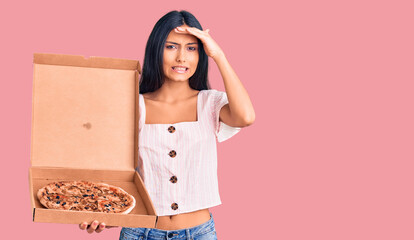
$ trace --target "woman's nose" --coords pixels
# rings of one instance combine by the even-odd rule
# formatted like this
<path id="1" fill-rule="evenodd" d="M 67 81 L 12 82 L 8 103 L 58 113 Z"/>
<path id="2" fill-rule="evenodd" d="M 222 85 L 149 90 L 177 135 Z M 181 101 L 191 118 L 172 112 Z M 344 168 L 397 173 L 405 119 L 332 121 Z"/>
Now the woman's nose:
<path id="1" fill-rule="evenodd" d="M 185 51 L 181 50 L 179 50 L 177 54 L 177 61 L 184 61 L 186 60 L 186 56 Z"/>

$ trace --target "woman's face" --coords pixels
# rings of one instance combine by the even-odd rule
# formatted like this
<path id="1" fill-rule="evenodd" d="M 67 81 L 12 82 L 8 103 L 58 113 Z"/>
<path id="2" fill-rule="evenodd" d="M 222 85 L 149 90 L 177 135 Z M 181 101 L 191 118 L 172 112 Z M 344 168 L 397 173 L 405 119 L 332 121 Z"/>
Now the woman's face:
<path id="1" fill-rule="evenodd" d="M 196 37 L 190 34 L 177 33 L 175 30 L 172 30 L 167 37 L 166 42 L 164 47 L 163 62 L 163 66 L 164 76 L 166 81 L 185 81 L 189 79 L 195 72 L 197 67 L 199 58 L 198 49 L 198 43 Z M 180 27 L 188 27 L 188 25 L 183 25 Z"/>

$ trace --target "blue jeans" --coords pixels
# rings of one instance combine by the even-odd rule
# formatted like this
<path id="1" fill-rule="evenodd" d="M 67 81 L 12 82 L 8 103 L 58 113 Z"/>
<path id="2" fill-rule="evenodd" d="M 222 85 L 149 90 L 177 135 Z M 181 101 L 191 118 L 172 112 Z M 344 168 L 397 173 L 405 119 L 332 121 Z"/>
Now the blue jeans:
<path id="1" fill-rule="evenodd" d="M 217 237 L 215 227 L 214 220 L 210 212 L 210 220 L 200 225 L 190 228 L 183 229 L 177 230 L 163 230 L 152 228 L 122 228 L 120 235 L 120 240 L 131 240 L 129 239 L 138 240 L 200 240 L 217 240 Z"/>

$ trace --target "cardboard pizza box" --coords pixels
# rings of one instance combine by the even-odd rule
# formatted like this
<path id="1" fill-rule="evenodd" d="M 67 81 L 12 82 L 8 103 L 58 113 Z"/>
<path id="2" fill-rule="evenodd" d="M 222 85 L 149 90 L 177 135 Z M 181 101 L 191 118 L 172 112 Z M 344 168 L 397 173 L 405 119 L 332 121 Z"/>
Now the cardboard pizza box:
<path id="1" fill-rule="evenodd" d="M 29 180 L 34 222 L 79 224 L 85 221 L 90 223 L 94 220 L 104 222 L 109 226 L 138 227 L 155 228 L 158 217 L 148 193 L 140 176 L 135 170 L 138 160 L 138 104 L 140 64 L 135 60 L 95 57 L 86 58 L 82 56 L 55 54 L 35 53 L 33 64 L 34 77 L 33 83 L 31 140 L 31 166 L 29 170 Z M 47 184 L 59 180 L 86 180 L 106 183 L 120 187 L 135 197 L 137 206 L 128 214 L 102 213 L 46 209 L 37 199 L 37 191 Z"/>

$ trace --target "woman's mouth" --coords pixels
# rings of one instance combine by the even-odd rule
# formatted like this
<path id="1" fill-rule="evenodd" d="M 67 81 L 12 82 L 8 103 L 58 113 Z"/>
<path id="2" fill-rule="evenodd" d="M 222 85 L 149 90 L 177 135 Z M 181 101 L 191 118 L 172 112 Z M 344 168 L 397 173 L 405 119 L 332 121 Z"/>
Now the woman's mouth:
<path id="1" fill-rule="evenodd" d="M 188 68 L 184 67 L 172 67 L 173 70 L 178 73 L 186 73 L 188 70 Z"/>

